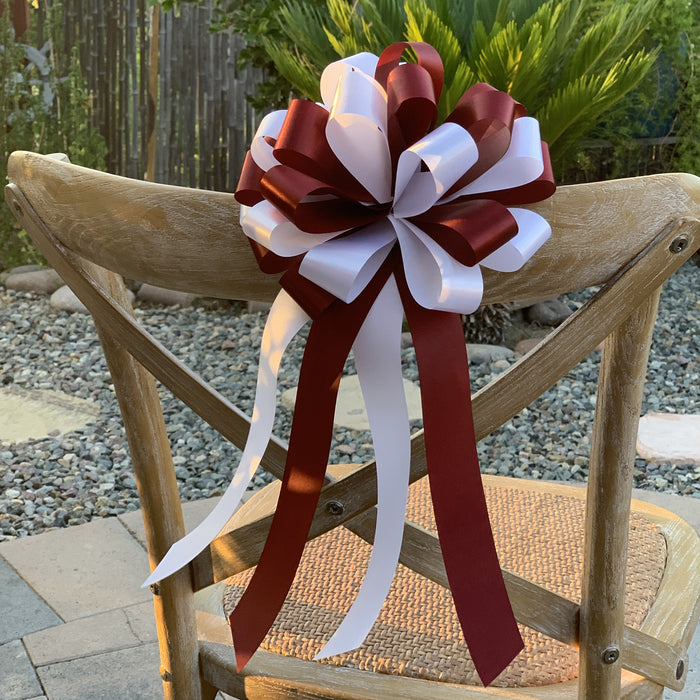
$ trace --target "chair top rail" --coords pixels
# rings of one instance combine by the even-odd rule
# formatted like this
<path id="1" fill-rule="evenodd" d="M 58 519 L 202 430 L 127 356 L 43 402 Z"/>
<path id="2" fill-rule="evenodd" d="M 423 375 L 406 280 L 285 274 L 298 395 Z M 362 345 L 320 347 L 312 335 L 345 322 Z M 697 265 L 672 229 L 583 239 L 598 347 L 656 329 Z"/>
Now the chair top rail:
<path id="1" fill-rule="evenodd" d="M 239 206 L 232 194 L 144 182 L 87 169 L 51 157 L 19 151 L 12 154 L 8 164 L 8 179 L 19 186 L 45 224 L 60 237 L 63 245 L 84 258 L 131 279 L 208 296 L 236 299 L 272 300 L 278 291 L 277 276 L 261 274 L 239 224 Z M 485 303 L 534 300 L 604 283 L 649 244 L 671 219 L 685 216 L 700 217 L 700 178 L 685 174 L 664 174 L 631 179 L 560 187 L 552 198 L 531 207 L 550 221 L 554 234 L 520 272 L 505 274 L 485 270 Z"/>

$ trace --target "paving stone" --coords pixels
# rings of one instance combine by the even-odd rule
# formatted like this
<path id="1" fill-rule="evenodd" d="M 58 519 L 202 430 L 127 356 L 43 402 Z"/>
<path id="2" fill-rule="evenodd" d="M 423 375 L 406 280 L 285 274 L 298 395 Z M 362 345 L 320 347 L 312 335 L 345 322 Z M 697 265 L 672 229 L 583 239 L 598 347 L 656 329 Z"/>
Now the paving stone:
<path id="1" fill-rule="evenodd" d="M 334 419 L 335 426 L 362 431 L 370 429 L 360 387 L 359 378 L 355 375 L 341 377 Z M 419 420 L 422 416 L 420 393 L 418 386 L 409 380 L 403 380 L 410 420 Z M 296 398 L 297 387 L 294 387 L 282 393 L 281 400 L 289 406 L 293 408 Z"/>
<path id="2" fill-rule="evenodd" d="M 155 620 L 153 602 L 149 600 L 148 602 L 142 603 L 124 608 L 123 611 L 126 615 L 127 621 L 131 630 L 141 643 L 147 643 L 157 641 L 157 632 Z"/>
<path id="3" fill-rule="evenodd" d="M 692 415 L 653 413 L 641 417 L 637 443 L 637 452 L 647 460 L 666 461 L 677 464 L 686 463 L 693 463 L 700 464 L 700 415 Z"/>
<path id="4" fill-rule="evenodd" d="M 633 498 L 641 500 L 666 509 L 678 515 L 684 520 L 700 534 L 700 500 L 689 496 L 683 496 L 667 493 L 661 493 L 656 491 L 643 489 L 633 489 Z M 700 674 L 700 667 L 698 671 Z"/>
<path id="5" fill-rule="evenodd" d="M 149 572 L 147 555 L 116 517 L 45 533 L 36 537 L 21 538 L 0 544 L 0 553 L 48 604 L 65 620 L 72 620 L 151 600 L 151 592 L 140 587 Z"/>
<path id="6" fill-rule="evenodd" d="M 49 390 L 29 390 L 18 387 L 0 388 L 0 439 L 12 442 L 24 442 L 32 438 L 42 438 L 57 430 L 61 433 L 67 432 L 83 426 L 92 421 L 99 415 L 100 407 L 93 402 L 68 395 L 61 392 Z"/>
<path id="7" fill-rule="evenodd" d="M 32 697 L 41 696 L 42 688 L 21 641 L 16 640 L 0 646 L 0 689 L 2 700 L 25 700 Z"/>
<path id="8" fill-rule="evenodd" d="M 0 558 L 0 621 L 0 644 L 24 637 L 26 635 L 61 623 L 61 620 L 17 573 L 6 563 L 4 559 Z"/>
<path id="9" fill-rule="evenodd" d="M 162 697 L 162 682 L 159 675 L 160 660 L 157 643 L 140 646 L 41 667 L 37 671 L 45 692 L 51 700 L 152 700 Z"/>
<path id="10" fill-rule="evenodd" d="M 197 501 L 191 501 L 182 504 L 186 532 L 193 530 L 211 511 L 219 500 L 219 497 L 205 499 L 201 499 Z M 124 513 L 118 516 L 119 519 L 145 550 L 146 548 L 145 532 L 141 510 Z"/>
<path id="11" fill-rule="evenodd" d="M 114 610 L 108 612 L 72 621 L 62 625 L 28 635 L 23 640 L 32 663 L 36 666 L 43 666 L 84 657 L 137 646 L 142 642 L 132 629 L 124 610 Z"/>

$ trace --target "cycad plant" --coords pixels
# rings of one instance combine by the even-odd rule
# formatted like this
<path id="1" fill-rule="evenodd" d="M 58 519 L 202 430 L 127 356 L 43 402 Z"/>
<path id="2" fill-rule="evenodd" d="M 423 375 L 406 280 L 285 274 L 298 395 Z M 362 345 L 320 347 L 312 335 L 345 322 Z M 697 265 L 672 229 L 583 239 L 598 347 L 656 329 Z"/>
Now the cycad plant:
<path id="1" fill-rule="evenodd" d="M 640 0 L 617 3 L 611 11 L 593 20 L 589 0 L 389 0 L 327 0 L 319 5 L 298 0 L 282 0 L 277 16 L 281 35 L 258 38 L 280 73 L 302 94 L 312 99 L 319 99 L 319 74 L 328 63 L 363 50 L 379 54 L 386 45 L 402 40 L 430 42 L 438 51 L 444 62 L 446 83 L 439 106 L 442 119 L 449 113 L 466 88 L 482 80 L 512 95 L 540 122 L 543 138 L 549 142 L 553 162 L 557 170 L 595 122 L 642 79 L 655 62 L 656 52 L 636 49 L 638 39 L 648 25 L 657 0 Z"/>

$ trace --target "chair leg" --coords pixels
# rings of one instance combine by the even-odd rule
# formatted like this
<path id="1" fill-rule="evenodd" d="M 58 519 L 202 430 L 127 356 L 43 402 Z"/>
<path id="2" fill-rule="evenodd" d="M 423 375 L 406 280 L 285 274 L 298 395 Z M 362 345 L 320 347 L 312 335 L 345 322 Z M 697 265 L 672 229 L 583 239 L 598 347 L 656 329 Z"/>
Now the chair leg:
<path id="1" fill-rule="evenodd" d="M 579 697 L 588 700 L 612 700 L 619 698 L 624 614 L 624 589 L 630 504 L 637 432 L 649 349 L 660 291 L 656 291 L 636 309 L 606 340 L 601 366 L 589 469 L 580 631 Z"/>

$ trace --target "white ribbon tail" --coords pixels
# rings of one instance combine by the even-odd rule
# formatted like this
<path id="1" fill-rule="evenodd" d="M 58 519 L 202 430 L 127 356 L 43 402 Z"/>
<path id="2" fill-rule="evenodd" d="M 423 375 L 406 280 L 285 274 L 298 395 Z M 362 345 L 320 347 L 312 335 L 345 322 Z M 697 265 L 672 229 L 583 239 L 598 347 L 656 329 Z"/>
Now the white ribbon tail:
<path id="1" fill-rule="evenodd" d="M 392 275 L 379 295 L 368 315 L 354 343 L 355 361 L 371 428 L 377 464 L 377 517 L 374 546 L 366 574 L 355 601 L 340 625 L 314 659 L 319 659 L 352 650 L 363 643 L 381 609 L 390 588 L 398 562 L 402 542 L 408 486 L 410 459 L 410 428 L 401 372 L 401 356 L 400 339 L 403 310 L 395 280 Z"/>
<path id="2" fill-rule="evenodd" d="M 271 437 L 276 407 L 277 379 L 282 356 L 289 343 L 310 318 L 283 289 L 278 295 L 270 310 L 263 334 L 255 400 L 250 430 L 239 465 L 228 488 L 211 512 L 199 525 L 183 538 L 174 543 L 143 585 L 148 586 L 172 574 L 190 562 L 214 540 L 236 510 L 258 466 Z"/>

